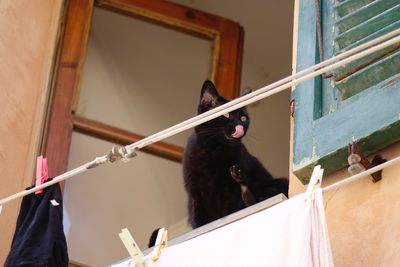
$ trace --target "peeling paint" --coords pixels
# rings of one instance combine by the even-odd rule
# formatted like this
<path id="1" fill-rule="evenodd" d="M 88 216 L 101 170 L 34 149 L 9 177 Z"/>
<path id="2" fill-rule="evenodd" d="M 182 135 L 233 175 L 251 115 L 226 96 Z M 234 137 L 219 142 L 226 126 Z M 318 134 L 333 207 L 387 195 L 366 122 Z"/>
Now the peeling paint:
<path id="1" fill-rule="evenodd" d="M 398 76 L 394 78 L 389 80 L 390 81 L 384 82 L 381 86 L 381 88 L 384 88 L 392 85 L 398 82 L 400 82 L 400 76 Z"/>
<path id="2" fill-rule="evenodd" d="M 313 155 L 312 157 L 304 157 L 301 161 L 297 163 L 293 162 L 293 169 L 295 170 L 299 170 L 309 165 L 318 160 L 318 157 L 317 157 Z"/>
<path id="3" fill-rule="evenodd" d="M 315 137 L 313 137 L 312 142 L 313 145 L 312 150 L 312 157 L 314 158 L 318 157 L 316 155 L 316 152 L 317 142 Z"/>

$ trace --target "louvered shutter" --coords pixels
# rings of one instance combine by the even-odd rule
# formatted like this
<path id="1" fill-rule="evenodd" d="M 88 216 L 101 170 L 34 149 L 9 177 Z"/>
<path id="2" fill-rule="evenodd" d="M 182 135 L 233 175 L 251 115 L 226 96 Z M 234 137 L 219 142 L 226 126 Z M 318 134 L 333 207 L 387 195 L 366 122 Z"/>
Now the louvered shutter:
<path id="1" fill-rule="evenodd" d="M 392 46 L 339 68 L 333 71 L 334 77 L 326 79 L 319 77 L 313 80 L 298 85 L 292 95 L 295 105 L 294 119 L 293 170 L 296 175 L 305 182 L 310 173 L 313 166 L 317 164 L 322 164 L 327 172 L 333 172 L 347 165 L 347 145 L 353 141 L 357 142 L 365 154 L 371 154 L 400 139 L 400 43 Z M 400 28 L 400 0 L 320 0 L 321 26 L 323 41 L 323 50 L 325 59 L 354 47 L 393 30 Z M 299 71 L 320 61 L 317 38 L 316 23 L 315 0 L 299 0 L 297 55 L 297 62 L 296 69 Z"/>

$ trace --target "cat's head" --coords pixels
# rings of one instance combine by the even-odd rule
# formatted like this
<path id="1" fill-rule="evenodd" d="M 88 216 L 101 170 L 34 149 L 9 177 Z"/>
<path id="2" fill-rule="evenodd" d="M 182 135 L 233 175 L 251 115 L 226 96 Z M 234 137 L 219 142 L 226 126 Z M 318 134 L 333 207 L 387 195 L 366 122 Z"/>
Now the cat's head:
<path id="1" fill-rule="evenodd" d="M 250 119 L 247 111 L 244 107 L 225 114 L 201 125 L 197 126 L 195 129 L 197 134 L 214 140 L 221 143 L 232 144 L 236 143 L 241 140 L 241 138 L 245 136 L 249 127 Z M 204 82 L 201 90 L 200 101 L 198 108 L 198 114 L 203 113 L 230 101 L 220 95 L 215 86 L 211 81 L 208 80 Z"/>

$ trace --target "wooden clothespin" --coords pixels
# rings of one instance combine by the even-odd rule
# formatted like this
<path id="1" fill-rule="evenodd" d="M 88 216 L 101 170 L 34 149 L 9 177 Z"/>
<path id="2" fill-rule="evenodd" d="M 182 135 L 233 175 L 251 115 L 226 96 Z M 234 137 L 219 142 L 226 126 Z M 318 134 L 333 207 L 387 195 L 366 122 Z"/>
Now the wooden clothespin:
<path id="1" fill-rule="evenodd" d="M 167 246 L 168 234 L 168 230 L 165 230 L 165 228 L 160 228 L 158 232 L 151 259 L 154 261 L 157 261 L 160 257 L 162 249 L 163 249 Z"/>
<path id="2" fill-rule="evenodd" d="M 121 233 L 119 233 L 119 236 L 127 250 L 130 255 L 136 264 L 136 267 L 145 267 L 145 263 L 144 256 L 142 252 L 127 228 L 121 229 Z"/>
<path id="3" fill-rule="evenodd" d="M 48 179 L 48 168 L 47 159 L 42 156 L 38 156 L 37 158 L 36 175 L 36 179 L 35 186 L 38 186 L 44 183 L 44 181 Z M 43 192 L 42 188 L 41 190 L 36 191 L 35 194 L 37 195 Z"/>
<path id="4" fill-rule="evenodd" d="M 324 169 L 322 169 L 320 165 L 318 165 L 314 167 L 309 183 L 307 189 L 305 193 L 305 200 L 311 200 L 315 197 L 314 196 L 315 189 L 320 187 L 322 180 Z"/>

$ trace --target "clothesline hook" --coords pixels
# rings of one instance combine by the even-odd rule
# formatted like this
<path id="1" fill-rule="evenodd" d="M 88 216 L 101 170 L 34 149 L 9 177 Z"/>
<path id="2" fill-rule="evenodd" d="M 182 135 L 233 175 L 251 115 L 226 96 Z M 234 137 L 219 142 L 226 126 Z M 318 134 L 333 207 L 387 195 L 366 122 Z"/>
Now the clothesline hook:
<path id="1" fill-rule="evenodd" d="M 348 154 L 349 152 L 348 161 L 349 164 L 348 171 L 351 174 L 356 174 L 361 172 L 365 169 L 369 169 L 383 163 L 387 161 L 388 160 L 384 159 L 379 155 L 375 155 L 371 162 L 366 158 L 360 150 L 358 144 L 354 141 L 348 145 Z M 371 174 L 374 184 L 382 179 L 382 171 L 378 171 L 372 174 Z"/>

